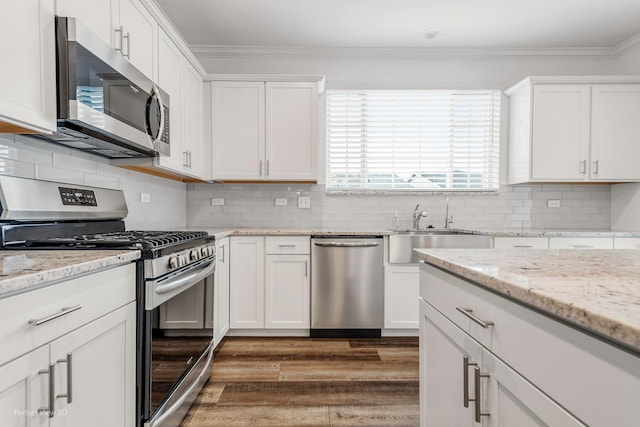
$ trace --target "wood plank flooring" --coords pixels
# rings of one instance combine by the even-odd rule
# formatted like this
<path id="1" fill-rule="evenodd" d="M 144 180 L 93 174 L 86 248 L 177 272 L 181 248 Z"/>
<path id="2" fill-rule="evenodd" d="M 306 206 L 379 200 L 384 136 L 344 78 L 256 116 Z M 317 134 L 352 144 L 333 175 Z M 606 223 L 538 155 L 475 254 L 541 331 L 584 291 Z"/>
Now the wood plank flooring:
<path id="1" fill-rule="evenodd" d="M 181 427 L 248 426 L 258 427 L 313 426 L 361 426 L 410 427 L 419 425 L 418 372 L 418 338 L 349 339 L 266 338 L 227 337 L 215 354 L 212 376 L 183 422 Z"/>

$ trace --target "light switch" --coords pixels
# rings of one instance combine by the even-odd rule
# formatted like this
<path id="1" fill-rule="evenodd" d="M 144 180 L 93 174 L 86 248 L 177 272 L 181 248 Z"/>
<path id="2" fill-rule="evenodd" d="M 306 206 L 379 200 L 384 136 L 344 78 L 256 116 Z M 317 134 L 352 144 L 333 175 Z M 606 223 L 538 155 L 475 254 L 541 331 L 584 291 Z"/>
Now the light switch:
<path id="1" fill-rule="evenodd" d="M 140 193 L 140 202 L 143 203 L 150 203 L 151 201 L 151 197 L 150 193 Z"/>
<path id="2" fill-rule="evenodd" d="M 224 198 L 212 198 L 211 201 L 211 205 L 214 206 L 223 206 L 224 204 Z"/>
<path id="3" fill-rule="evenodd" d="M 548 208 L 559 208 L 561 205 L 560 200 L 556 199 L 549 199 L 548 202 Z"/>
<path id="4" fill-rule="evenodd" d="M 287 206 L 288 202 L 287 198 L 275 198 L 275 205 L 278 206 Z"/>

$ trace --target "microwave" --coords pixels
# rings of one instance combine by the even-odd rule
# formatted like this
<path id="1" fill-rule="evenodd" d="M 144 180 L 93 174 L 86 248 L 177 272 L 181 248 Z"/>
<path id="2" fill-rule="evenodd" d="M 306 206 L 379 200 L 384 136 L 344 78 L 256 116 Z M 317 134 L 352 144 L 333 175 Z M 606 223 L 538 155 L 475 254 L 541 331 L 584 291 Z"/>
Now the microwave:
<path id="1" fill-rule="evenodd" d="M 161 155 L 170 155 L 170 133 L 169 124 L 170 104 L 169 96 L 150 79 L 137 69 L 122 55 L 80 22 L 70 17 L 56 17 L 57 103 L 57 131 L 50 135 L 33 135 L 39 138 L 109 158 L 126 158 L 155 157 Z"/>

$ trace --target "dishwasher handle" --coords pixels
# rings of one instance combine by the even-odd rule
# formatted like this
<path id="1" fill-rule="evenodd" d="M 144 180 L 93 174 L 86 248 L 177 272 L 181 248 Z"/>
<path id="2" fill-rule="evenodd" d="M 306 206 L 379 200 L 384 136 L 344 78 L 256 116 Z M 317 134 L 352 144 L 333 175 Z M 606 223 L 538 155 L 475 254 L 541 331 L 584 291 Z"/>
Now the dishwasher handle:
<path id="1" fill-rule="evenodd" d="M 375 247 L 380 245 L 380 242 L 344 242 L 330 241 L 328 242 L 314 242 L 314 245 L 321 247 L 359 247 L 357 248 L 364 247 Z"/>

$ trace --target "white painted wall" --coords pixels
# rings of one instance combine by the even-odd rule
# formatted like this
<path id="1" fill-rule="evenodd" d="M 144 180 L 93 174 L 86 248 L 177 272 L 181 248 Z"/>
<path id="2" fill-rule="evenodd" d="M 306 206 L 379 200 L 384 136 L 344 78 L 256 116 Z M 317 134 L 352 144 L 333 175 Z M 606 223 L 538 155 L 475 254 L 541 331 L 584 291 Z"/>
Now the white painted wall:
<path id="1" fill-rule="evenodd" d="M 155 177 L 111 166 L 108 159 L 19 135 L 0 133 L 0 174 L 62 182 L 72 184 L 81 184 L 123 190 L 129 210 L 125 223 L 127 229 L 161 229 L 166 230 L 186 227 L 186 184 Z M 151 193 L 151 203 L 140 203 L 140 192 Z"/>

